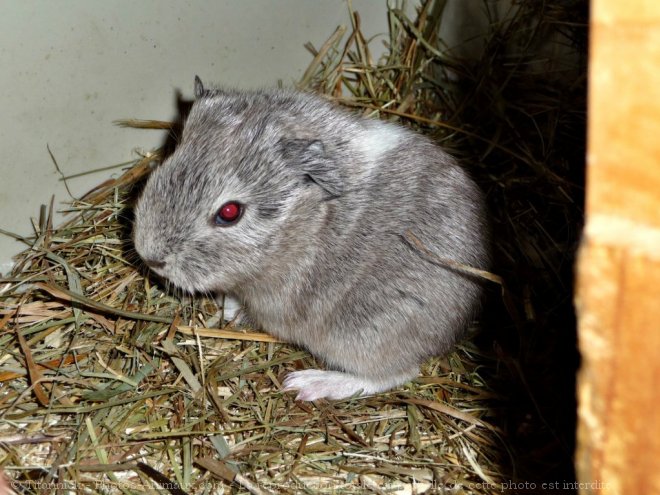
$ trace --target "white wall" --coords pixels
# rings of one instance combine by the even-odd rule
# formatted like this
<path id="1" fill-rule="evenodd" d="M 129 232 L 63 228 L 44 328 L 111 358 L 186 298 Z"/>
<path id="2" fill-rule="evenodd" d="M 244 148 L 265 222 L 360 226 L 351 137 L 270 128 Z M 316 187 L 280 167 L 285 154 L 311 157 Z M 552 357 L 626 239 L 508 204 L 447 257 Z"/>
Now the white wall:
<path id="1" fill-rule="evenodd" d="M 38 216 L 40 204 L 47 204 L 53 194 L 58 205 L 69 198 L 46 149 L 47 143 L 66 176 L 135 159 L 134 148 L 149 150 L 162 143 L 163 133 L 119 128 L 111 122 L 125 118 L 169 120 L 176 116 L 176 91 L 180 90 L 187 99 L 192 97 L 193 75 L 198 74 L 207 85 L 214 83 L 244 87 L 273 86 L 280 80 L 289 85 L 298 79 L 313 57 L 302 47 L 309 40 L 318 48 L 339 24 L 351 25 L 345 0 L 0 0 L 0 198 L 0 228 L 24 235 L 32 233 L 30 218 Z M 480 60 L 489 23 L 513 15 L 517 5 L 510 0 L 448 0 L 439 32 L 451 54 Z M 387 0 L 352 0 L 353 8 L 361 13 L 362 29 L 367 37 L 387 32 Z M 529 70 L 544 71 L 572 65 L 575 55 L 557 34 L 537 49 L 541 55 L 537 66 L 529 66 Z M 119 175 L 119 169 L 70 180 L 69 186 L 77 197 L 112 175 Z M 0 274 L 9 270 L 11 256 L 23 249 L 23 245 L 0 234 Z M 371 41 L 373 54 L 379 54 L 384 36 Z M 413 19 L 416 0 L 407 1 L 407 14 Z"/>
<path id="2" fill-rule="evenodd" d="M 69 198 L 45 147 L 48 143 L 64 174 L 69 175 L 134 159 L 134 148 L 150 149 L 162 143 L 163 133 L 118 128 L 111 122 L 124 118 L 171 119 L 176 115 L 175 92 L 180 89 L 187 98 L 192 96 L 193 75 L 198 74 L 204 82 L 250 87 L 275 85 L 280 78 L 287 85 L 298 79 L 312 57 L 302 46 L 309 40 L 318 48 L 339 24 L 349 25 L 345 0 L 112 0 L 3 0 L 0 4 L 0 109 L 0 228 L 26 236 L 32 232 L 30 217 L 38 217 L 39 206 L 55 195 L 57 205 Z M 360 12 L 365 34 L 386 33 L 386 1 L 353 0 L 353 7 Z M 72 179 L 68 185 L 77 197 L 119 170 Z M 0 234 L 0 274 L 8 270 L 12 256 L 25 246 Z"/>

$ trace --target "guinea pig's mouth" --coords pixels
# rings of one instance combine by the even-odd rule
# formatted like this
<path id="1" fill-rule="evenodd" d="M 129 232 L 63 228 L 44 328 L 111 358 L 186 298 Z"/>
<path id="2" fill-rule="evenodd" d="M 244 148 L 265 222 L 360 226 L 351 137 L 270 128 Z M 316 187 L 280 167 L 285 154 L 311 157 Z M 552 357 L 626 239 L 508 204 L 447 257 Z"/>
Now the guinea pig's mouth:
<path id="1" fill-rule="evenodd" d="M 213 274 L 203 269 L 194 257 L 190 256 L 184 251 L 174 251 L 164 254 L 156 248 L 136 242 L 136 250 L 148 272 L 151 278 L 168 291 L 173 288 L 189 295 L 208 295 L 224 289 L 217 279 L 219 274 Z M 158 248 L 158 244 L 153 244 Z"/>
<path id="2" fill-rule="evenodd" d="M 174 288 L 177 291 L 181 291 L 186 294 L 191 296 L 198 295 L 203 295 L 207 296 L 219 292 L 226 292 L 215 284 L 211 283 L 208 284 L 202 283 L 187 271 L 177 270 L 171 270 L 161 267 L 159 268 L 149 267 L 150 278 L 154 279 L 162 286 L 168 289 Z"/>
<path id="3" fill-rule="evenodd" d="M 171 254 L 166 256 L 155 254 L 151 256 L 149 250 L 140 249 L 136 244 L 136 250 L 145 266 L 147 267 L 152 277 L 166 285 L 174 285 L 186 291 L 192 287 L 191 281 L 185 276 L 185 272 L 181 272 L 177 268 L 178 260 Z"/>
<path id="4" fill-rule="evenodd" d="M 194 295 L 210 292 L 199 287 L 197 284 L 193 285 L 188 279 L 165 274 L 163 270 L 158 270 L 153 268 L 149 268 L 149 277 L 152 279 L 169 292 L 173 287 L 175 291 L 180 291 L 187 295 Z"/>

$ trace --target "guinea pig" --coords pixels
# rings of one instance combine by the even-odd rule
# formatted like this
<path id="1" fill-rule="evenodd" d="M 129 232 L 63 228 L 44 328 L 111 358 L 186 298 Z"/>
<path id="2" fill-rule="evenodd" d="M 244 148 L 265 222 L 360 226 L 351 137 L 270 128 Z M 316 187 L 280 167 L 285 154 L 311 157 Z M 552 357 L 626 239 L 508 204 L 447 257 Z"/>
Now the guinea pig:
<path id="1" fill-rule="evenodd" d="M 135 207 L 134 247 L 150 269 L 187 292 L 226 293 L 240 300 L 250 322 L 284 341 L 304 347 L 323 362 L 329 370 L 300 370 L 286 375 L 283 390 L 298 390 L 297 400 L 336 399 L 383 392 L 413 379 L 426 359 L 449 352 L 463 336 L 480 303 L 481 281 L 474 276 L 423 256 L 403 236 L 410 231 L 436 257 L 478 269 L 487 269 L 489 259 L 486 214 L 482 192 L 455 160 L 430 139 L 399 125 L 356 115 L 314 94 L 285 90 L 242 91 L 206 88 L 195 78 L 195 100 L 174 153 L 151 174 Z"/>

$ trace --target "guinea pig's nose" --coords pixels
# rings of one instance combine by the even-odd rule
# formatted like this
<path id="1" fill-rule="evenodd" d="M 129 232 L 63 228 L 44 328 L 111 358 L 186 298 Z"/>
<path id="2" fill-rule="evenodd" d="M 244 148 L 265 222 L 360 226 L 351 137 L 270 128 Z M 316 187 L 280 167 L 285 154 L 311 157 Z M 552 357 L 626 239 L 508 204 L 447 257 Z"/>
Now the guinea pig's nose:
<path id="1" fill-rule="evenodd" d="M 144 258 L 144 261 L 147 265 L 148 266 L 153 269 L 160 269 L 164 267 L 165 267 L 166 263 L 165 261 L 159 260 L 154 259 Z"/>

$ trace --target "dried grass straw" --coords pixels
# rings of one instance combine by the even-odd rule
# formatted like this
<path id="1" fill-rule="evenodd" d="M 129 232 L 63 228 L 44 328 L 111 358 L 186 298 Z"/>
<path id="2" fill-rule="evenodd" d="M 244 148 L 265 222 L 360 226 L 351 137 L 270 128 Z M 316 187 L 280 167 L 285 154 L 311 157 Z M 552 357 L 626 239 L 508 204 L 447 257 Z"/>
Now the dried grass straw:
<path id="1" fill-rule="evenodd" d="M 28 493 L 39 493 L 59 487 L 90 493 L 224 493 L 286 493 L 409 493 L 438 492 L 498 494 L 511 469 L 509 446 L 496 420 L 504 398 L 488 385 L 483 374 L 493 375 L 494 358 L 469 341 L 451 355 L 428 362 L 420 378 L 399 389 L 373 397 L 332 402 L 298 403 L 278 389 L 287 371 L 316 365 L 308 354 L 257 331 L 222 325 L 221 314 L 213 301 L 174 296 L 149 278 L 132 251 L 130 241 L 131 203 L 139 184 L 162 158 L 160 150 L 136 159 L 119 178 L 107 181 L 67 208 L 71 219 L 56 229 L 52 225 L 52 209 L 44 209 L 27 248 L 16 260 L 15 270 L 0 282 L 0 466 Z M 299 87 L 313 89 L 370 115 L 399 120 L 456 147 L 456 152 L 465 156 L 464 140 L 480 143 L 481 164 L 487 151 L 554 177 L 556 173 L 531 158 L 536 152 L 487 135 L 447 117 L 447 109 L 458 107 L 437 96 L 450 94 L 441 71 L 465 69 L 445 55 L 435 36 L 445 2 L 425 2 L 415 23 L 399 9 L 391 7 L 387 56 L 374 62 L 357 13 L 351 12 L 352 27 L 338 29 L 319 50 L 308 46 L 314 58 Z M 537 263 L 546 263 L 548 239 L 536 239 L 544 244 L 509 249 L 514 253 L 534 251 Z M 134 127 L 171 129 L 170 122 L 128 121 Z M 524 304 L 514 300 L 523 315 L 533 311 L 531 299 Z"/>

